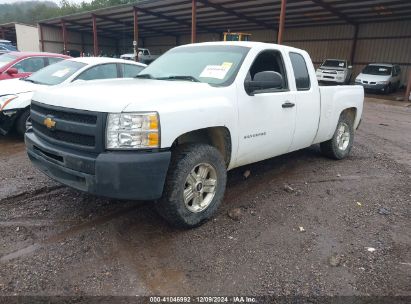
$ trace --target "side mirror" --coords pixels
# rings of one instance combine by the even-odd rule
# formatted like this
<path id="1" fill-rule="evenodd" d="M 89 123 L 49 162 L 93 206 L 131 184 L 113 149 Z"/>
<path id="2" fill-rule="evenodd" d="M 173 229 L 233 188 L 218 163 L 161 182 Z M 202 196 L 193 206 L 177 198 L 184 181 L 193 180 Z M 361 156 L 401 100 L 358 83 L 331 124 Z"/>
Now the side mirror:
<path id="1" fill-rule="evenodd" d="M 244 86 L 245 84 L 245 88 L 246 92 L 250 95 L 253 95 L 256 91 L 272 89 L 283 89 L 283 79 L 282 75 L 277 72 L 271 71 L 264 71 L 262 72 L 256 73 L 253 80 L 246 80 Z"/>
<path id="2" fill-rule="evenodd" d="M 17 74 L 18 74 L 18 70 L 15 68 L 10 68 L 7 70 L 7 74 L 9 74 L 11 76 Z"/>
<path id="3" fill-rule="evenodd" d="M 347 67 L 349 68 L 347 69 L 352 69 L 352 65 L 351 65 Z"/>

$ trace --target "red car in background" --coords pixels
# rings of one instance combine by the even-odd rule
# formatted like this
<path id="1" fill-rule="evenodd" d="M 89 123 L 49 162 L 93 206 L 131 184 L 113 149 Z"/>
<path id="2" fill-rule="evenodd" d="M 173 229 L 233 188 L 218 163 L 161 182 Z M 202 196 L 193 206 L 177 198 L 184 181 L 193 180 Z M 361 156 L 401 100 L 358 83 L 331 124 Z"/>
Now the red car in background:
<path id="1" fill-rule="evenodd" d="M 72 57 L 64 55 L 52 53 L 38 52 L 9 52 L 0 56 L 0 80 L 29 77 L 33 73 L 49 65 L 57 62 Z"/>

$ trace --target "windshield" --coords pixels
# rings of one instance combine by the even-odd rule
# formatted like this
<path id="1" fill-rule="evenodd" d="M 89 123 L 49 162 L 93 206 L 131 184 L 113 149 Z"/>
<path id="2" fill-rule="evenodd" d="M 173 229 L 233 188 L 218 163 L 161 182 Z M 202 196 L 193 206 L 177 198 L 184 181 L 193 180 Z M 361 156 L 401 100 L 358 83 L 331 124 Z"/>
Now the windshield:
<path id="1" fill-rule="evenodd" d="M 327 67 L 342 68 L 346 68 L 346 63 L 345 61 L 337 60 L 325 60 L 323 64 L 322 63 L 322 67 Z"/>
<path id="2" fill-rule="evenodd" d="M 4 55 L 0 55 L 0 68 L 8 64 L 13 61 L 18 57 L 16 56 L 15 56 L 7 54 L 2 54 Z"/>
<path id="3" fill-rule="evenodd" d="M 5 48 L 6 49 L 10 51 L 17 51 L 17 49 L 14 45 L 10 44 L 6 44 L 0 43 L 0 46 Z"/>
<path id="4" fill-rule="evenodd" d="M 391 75 L 392 69 L 391 67 L 383 66 L 371 65 L 369 65 L 365 67 L 362 72 L 363 74 L 378 75 Z"/>
<path id="5" fill-rule="evenodd" d="M 217 45 L 219 46 L 191 46 L 172 49 L 160 57 L 139 74 L 137 77 L 144 77 L 152 79 L 171 80 L 197 81 L 213 85 L 226 86 L 230 85 L 234 80 L 243 61 L 249 50 L 250 49 L 246 47 L 226 45 L 228 46 Z"/>
<path id="6" fill-rule="evenodd" d="M 57 63 L 48 66 L 34 73 L 29 77 L 23 80 L 28 81 L 35 83 L 47 85 L 55 85 L 60 84 L 86 65 L 87 64 L 69 60 L 64 60 Z"/>

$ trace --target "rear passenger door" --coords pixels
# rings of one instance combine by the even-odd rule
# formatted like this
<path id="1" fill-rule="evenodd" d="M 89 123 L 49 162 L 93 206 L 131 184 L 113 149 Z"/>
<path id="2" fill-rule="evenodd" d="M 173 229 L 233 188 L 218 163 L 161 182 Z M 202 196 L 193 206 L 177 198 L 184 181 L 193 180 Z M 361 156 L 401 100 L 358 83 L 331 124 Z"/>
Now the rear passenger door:
<path id="1" fill-rule="evenodd" d="M 293 77 L 290 85 L 295 97 L 296 109 L 296 123 L 293 141 L 289 151 L 293 151 L 310 146 L 314 140 L 318 130 L 321 108 L 320 93 L 317 82 L 315 73 L 313 68 L 308 68 L 313 65 L 308 66 L 307 62 L 311 62 L 309 56 L 302 53 L 290 52 L 289 55 L 292 67 Z"/>

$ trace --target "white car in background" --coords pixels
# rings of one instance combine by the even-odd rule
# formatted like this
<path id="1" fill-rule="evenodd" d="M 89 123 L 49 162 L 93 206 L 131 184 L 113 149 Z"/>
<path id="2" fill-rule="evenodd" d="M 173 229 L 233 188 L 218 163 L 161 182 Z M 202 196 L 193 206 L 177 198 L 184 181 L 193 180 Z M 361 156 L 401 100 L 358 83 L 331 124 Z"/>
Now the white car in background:
<path id="1" fill-rule="evenodd" d="M 84 81 L 101 79 L 124 78 L 132 78 L 139 74 L 146 66 L 145 64 L 127 61 L 126 60 L 100 57 L 83 57 L 64 60 L 46 67 L 26 78 L 4 80 L 0 82 L 0 134 L 5 135 L 14 128 L 21 136 L 30 125 L 30 104 L 34 92 L 52 86 L 60 86 L 77 81 Z"/>
<path id="2" fill-rule="evenodd" d="M 397 90 L 400 86 L 400 80 L 401 70 L 398 65 L 377 63 L 373 63 L 366 66 L 358 76 L 355 80 L 355 84 L 358 84 L 363 86 L 365 90 L 374 91 L 379 91 L 388 94 Z"/>
<path id="3" fill-rule="evenodd" d="M 325 83 L 348 84 L 350 81 L 352 74 L 352 67 L 347 60 L 335 59 L 326 59 L 316 71 L 317 81 Z"/>

